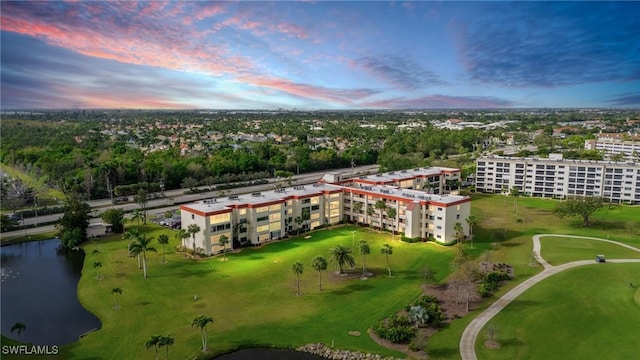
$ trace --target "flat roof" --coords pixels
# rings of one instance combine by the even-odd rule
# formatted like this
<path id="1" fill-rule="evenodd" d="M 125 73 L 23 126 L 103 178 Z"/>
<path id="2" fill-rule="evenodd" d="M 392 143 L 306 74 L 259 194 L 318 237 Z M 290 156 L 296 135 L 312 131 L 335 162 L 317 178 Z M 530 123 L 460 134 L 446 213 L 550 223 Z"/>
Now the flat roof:
<path id="1" fill-rule="evenodd" d="M 343 186 L 343 188 L 364 192 L 371 193 L 381 197 L 392 197 L 401 198 L 406 201 L 431 201 L 444 204 L 456 203 L 468 199 L 468 196 L 445 194 L 430 194 L 424 191 L 400 188 L 398 187 L 386 185 L 373 185 L 371 186 L 362 186 L 358 187 L 350 186 Z"/>
<path id="2" fill-rule="evenodd" d="M 362 176 L 354 179 L 355 183 L 359 181 L 364 182 L 393 182 L 399 180 L 405 180 L 421 177 L 441 175 L 445 173 L 460 171 L 459 169 L 442 167 L 424 167 L 422 168 L 417 168 L 405 170 Z"/>
<path id="3" fill-rule="evenodd" d="M 224 197 L 211 198 L 198 201 L 194 203 L 180 205 L 185 208 L 205 213 L 211 213 L 223 211 L 229 211 L 235 207 L 250 207 L 273 203 L 283 202 L 291 198 L 310 197 L 316 195 L 320 195 L 326 192 L 331 192 L 342 191 L 342 187 L 334 185 L 322 183 L 296 186 L 273 190 L 257 192 L 245 194 L 232 195 Z"/>

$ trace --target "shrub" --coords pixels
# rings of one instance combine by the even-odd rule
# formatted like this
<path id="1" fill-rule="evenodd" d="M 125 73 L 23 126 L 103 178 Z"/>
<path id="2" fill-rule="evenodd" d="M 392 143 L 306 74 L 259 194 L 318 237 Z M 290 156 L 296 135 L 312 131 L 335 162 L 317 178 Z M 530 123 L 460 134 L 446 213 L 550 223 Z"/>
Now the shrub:
<path id="1" fill-rule="evenodd" d="M 373 329 L 378 336 L 394 343 L 406 343 L 414 337 L 416 332 L 416 328 L 412 326 L 412 324 L 406 316 L 401 316 L 395 315 L 384 321 L 379 321 L 374 324 Z"/>

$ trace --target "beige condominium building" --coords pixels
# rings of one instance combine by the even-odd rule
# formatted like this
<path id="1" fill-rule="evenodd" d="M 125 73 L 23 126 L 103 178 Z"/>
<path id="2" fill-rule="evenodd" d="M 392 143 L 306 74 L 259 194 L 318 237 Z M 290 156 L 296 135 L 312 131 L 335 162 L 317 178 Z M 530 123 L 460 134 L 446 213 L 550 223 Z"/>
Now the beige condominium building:
<path id="1" fill-rule="evenodd" d="M 460 173 L 458 169 L 440 168 L 421 168 L 343 180 L 339 176 L 329 174 L 316 184 L 284 188 L 268 191 L 205 200 L 181 206 L 182 228 L 187 229 L 190 224 L 196 224 L 201 230 L 195 234 L 196 247 L 208 255 L 222 251 L 218 243 L 222 234 L 229 239 L 228 249 L 238 245 L 258 245 L 283 238 L 289 233 L 312 230 L 322 226 L 338 224 L 342 221 L 349 221 L 384 229 L 412 238 L 431 239 L 441 243 L 450 243 L 456 241 L 456 222 L 461 224 L 464 236 L 468 234 L 468 225 L 466 221 L 470 213 L 471 198 L 464 196 L 442 194 L 449 180 L 458 182 Z"/>
<path id="2" fill-rule="evenodd" d="M 481 157 L 476 160 L 476 190 L 481 192 L 502 193 L 507 193 L 514 187 L 518 189 L 521 194 L 535 197 L 564 198 L 574 196 L 599 196 L 614 202 L 640 204 L 640 163 L 628 162 L 577 160 L 563 159 L 561 154 L 550 154 L 549 158 L 526 158 L 493 156 Z"/>

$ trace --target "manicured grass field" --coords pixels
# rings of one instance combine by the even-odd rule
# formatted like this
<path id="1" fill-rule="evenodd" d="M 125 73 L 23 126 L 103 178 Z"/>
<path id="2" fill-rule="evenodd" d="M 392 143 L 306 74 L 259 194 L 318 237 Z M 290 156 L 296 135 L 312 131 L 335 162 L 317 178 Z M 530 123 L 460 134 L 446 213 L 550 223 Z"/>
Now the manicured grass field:
<path id="1" fill-rule="evenodd" d="M 543 237 L 540 239 L 541 245 L 541 256 L 552 265 L 557 265 L 573 261 L 595 259 L 596 254 L 604 254 L 607 259 L 640 258 L 640 252 L 610 243 L 601 241 L 567 237 Z"/>
<path id="2" fill-rule="evenodd" d="M 640 248 L 640 207 L 621 206 L 617 209 L 595 213 L 592 217 L 593 226 L 586 228 L 581 227 L 582 220 L 575 218 L 559 219 L 552 214 L 553 208 L 560 202 L 556 200 L 522 197 L 517 199 L 517 214 L 513 198 L 497 195 L 473 194 L 472 212 L 481 222 L 474 228 L 476 249 L 474 253 L 478 261 L 487 260 L 507 263 L 514 267 L 515 279 L 506 283 L 492 298 L 468 316 L 455 320 L 445 328 L 431 337 L 427 345 L 427 350 L 431 359 L 460 359 L 458 347 L 461 334 L 468 323 L 489 305 L 519 283 L 542 270 L 542 266 L 532 266 L 532 236 L 536 234 L 547 234 L 554 233 L 607 238 Z M 550 254 L 542 243 L 542 256 L 547 258 Z M 552 322 L 562 314 L 554 314 L 544 321 Z M 588 251 L 588 256 L 575 260 L 594 259 L 595 255 Z M 555 261 L 562 261 L 563 254 L 559 254 Z M 632 254 L 624 250 L 624 255 L 633 258 Z M 503 241 L 498 235 L 501 231 L 505 234 Z M 492 358 L 482 355 L 478 353 L 479 358 Z M 555 277 L 545 280 L 553 282 Z M 534 355 L 528 357 L 543 358 Z"/>
<path id="3" fill-rule="evenodd" d="M 214 323 L 208 326 L 211 355 L 248 345 L 293 346 L 314 342 L 333 343 L 334 347 L 403 357 L 404 355 L 377 345 L 365 334 L 372 323 L 393 313 L 420 295 L 419 273 L 422 266 L 429 265 L 436 269 L 440 280 L 448 275 L 453 248 L 427 243 L 407 244 L 364 228 L 344 227 L 311 233 L 311 239 L 296 238 L 230 255 L 225 263 L 217 257 L 204 260 L 185 259 L 171 250 L 177 243 L 169 230 L 150 225 L 141 228 L 154 238 L 163 232 L 170 235 L 172 246 L 167 247 L 169 264 L 160 264 L 162 247 L 153 242 L 159 253 L 149 253 L 149 278 L 144 279 L 133 258 L 128 257 L 126 242 L 117 237 L 83 245 L 87 255 L 79 290 L 80 302 L 102 320 L 103 328 L 64 348 L 60 358 L 153 358 L 153 351 L 144 349 L 144 342 L 152 335 L 172 335 L 176 340 L 170 351 L 171 358 L 194 358 L 201 355 L 199 330 L 190 326 L 193 318 L 202 314 L 214 317 Z M 531 266 L 532 235 L 540 233 L 555 233 L 602 237 L 639 246 L 638 226 L 628 226 L 640 219 L 640 208 L 622 207 L 611 212 L 595 213 L 593 228 L 582 228 L 580 219 L 558 219 L 550 213 L 557 201 L 544 199 L 518 198 L 516 214 L 513 198 L 475 194 L 471 212 L 481 221 L 474 229 L 475 237 L 471 254 L 478 261 L 506 262 L 514 267 L 516 277 L 495 295 L 494 300 L 523 280 L 541 271 L 541 266 Z M 323 293 L 318 291 L 318 275 L 310 266 L 311 259 L 318 254 L 329 258 L 328 249 L 337 244 L 352 245 L 351 230 L 356 230 L 355 240 L 368 239 L 372 252 L 367 258 L 367 269 L 376 275 L 367 280 L 349 279 L 332 276 L 333 268 L 323 273 Z M 427 349 L 431 359 L 457 359 L 459 338 L 464 328 L 482 308 L 461 319 L 455 320 L 429 339 Z M 302 297 L 295 296 L 296 285 L 291 266 L 296 260 L 305 264 L 301 282 Z M 390 260 L 394 277 L 386 277 L 386 262 L 379 249 L 388 241 L 395 248 Z M 570 323 L 571 317 L 564 320 L 559 312 L 541 314 L 540 323 Z M 113 287 L 122 288 L 121 309 L 113 310 Z M 576 291 L 562 293 L 564 298 L 582 299 L 586 291 L 577 286 Z M 561 274 L 539 284 L 562 287 Z M 94 260 L 102 262 L 102 280 L 95 280 Z M 571 334 L 558 333 L 557 337 L 566 343 L 574 340 Z M 361 271 L 362 259 L 356 254 L 356 273 Z M 619 265 L 624 273 L 638 269 L 629 265 Z M 611 307 L 611 316 L 625 316 Z M 606 322 L 600 325 L 604 332 L 613 322 Z M 544 358 L 532 352 L 523 357 Z M 361 336 L 347 335 L 353 330 L 361 332 Z M 101 254 L 91 254 L 96 247 Z"/>
<path id="4" fill-rule="evenodd" d="M 481 333 L 475 348 L 479 359 L 636 359 L 640 353 L 640 344 L 638 340 L 640 319 L 640 304 L 637 297 L 640 292 L 640 264 L 594 264 L 564 271 L 536 285 L 524 293 L 489 322 L 488 326 L 495 326 L 498 332 L 497 340 L 501 345 L 501 349 L 491 350 L 484 347 L 485 333 Z M 635 289 L 628 286 L 631 282 L 635 283 Z"/>
<path id="5" fill-rule="evenodd" d="M 79 297 L 84 306 L 102 319 L 103 328 L 64 348 L 63 358 L 151 358 L 154 352 L 145 350 L 144 343 L 152 334 L 171 335 L 176 339 L 169 352 L 176 354 L 173 358 L 193 358 L 199 355 L 200 340 L 199 329 L 191 327 L 192 319 L 201 314 L 213 317 L 214 323 L 208 326 L 212 355 L 249 345 L 296 346 L 313 342 L 333 343 L 335 347 L 403 357 L 403 354 L 381 347 L 369 338 L 366 331 L 373 323 L 397 311 L 420 294 L 420 268 L 428 264 L 436 269 L 440 278 L 446 276 L 453 249 L 430 243 L 406 243 L 392 240 L 390 234 L 379 234 L 365 229 L 348 227 L 313 232 L 310 239 L 298 238 L 271 244 L 260 248 L 249 248 L 227 256 L 228 262 L 218 257 L 202 260 L 183 259 L 181 253 L 169 253 L 167 264 L 161 264 L 161 246 L 154 245 L 160 252 L 148 254 L 150 278 L 144 279 L 135 258 L 128 258 L 126 241 L 117 239 L 89 243 L 83 247 L 87 254 L 83 276 L 79 285 Z M 352 246 L 352 230 L 356 230 L 355 240 L 368 239 L 372 252 L 367 258 L 367 269 L 375 275 L 366 280 L 336 277 L 333 266 L 323 273 L 323 292 L 319 292 L 318 275 L 310 266 L 311 259 L 318 254 L 329 259 L 328 248 L 338 244 Z M 296 296 L 296 282 L 291 267 L 296 260 L 305 264 L 301 282 L 302 296 Z M 379 252 L 383 244 L 389 242 L 394 248 L 390 260 L 393 276 L 387 278 L 385 256 Z M 122 287 L 119 310 L 111 309 L 114 303 L 111 288 Z M 94 261 L 102 261 L 102 280 L 95 280 Z M 150 226 L 142 229 L 155 236 L 168 230 Z M 362 258 L 356 254 L 356 268 L 351 272 L 361 274 Z M 360 331 L 362 336 L 349 336 L 348 331 Z M 92 255 L 93 249 L 99 249 L 100 254 Z"/>

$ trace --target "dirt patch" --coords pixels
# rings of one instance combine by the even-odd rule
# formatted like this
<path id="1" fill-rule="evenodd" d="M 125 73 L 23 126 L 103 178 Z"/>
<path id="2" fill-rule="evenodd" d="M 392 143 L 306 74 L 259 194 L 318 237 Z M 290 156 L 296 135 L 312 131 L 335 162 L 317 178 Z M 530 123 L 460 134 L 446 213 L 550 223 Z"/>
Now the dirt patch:
<path id="1" fill-rule="evenodd" d="M 359 331 L 349 331 L 348 334 L 352 336 L 360 336 L 361 334 L 361 332 Z"/>
<path id="2" fill-rule="evenodd" d="M 485 347 L 486 347 L 490 349 L 498 349 L 500 348 L 500 344 L 497 342 L 492 340 L 488 340 L 484 342 Z"/>
<path id="3" fill-rule="evenodd" d="M 466 316 L 469 312 L 478 309 L 484 299 L 477 294 L 478 282 L 468 281 L 462 281 L 458 279 L 450 281 L 444 284 L 435 286 L 423 285 L 421 287 L 424 295 L 430 295 L 436 297 L 441 308 L 446 317 L 445 324 L 450 322 L 455 319 Z M 378 337 L 371 328 L 368 332 L 371 338 L 379 344 L 388 348 L 405 353 L 409 358 L 418 359 L 425 359 L 429 356 L 423 351 L 413 351 L 409 348 L 409 344 L 396 344 Z M 479 271 L 483 272 L 490 271 L 505 271 L 513 278 L 513 268 L 505 264 L 487 262 L 485 261 L 478 264 Z M 430 336 L 436 333 L 440 329 L 432 327 L 419 327 L 413 342 L 426 344 Z M 498 349 L 501 345 L 494 341 L 488 340 L 484 345 L 491 349 Z M 405 314 L 405 310 L 399 310 L 397 314 L 400 315 Z"/>

